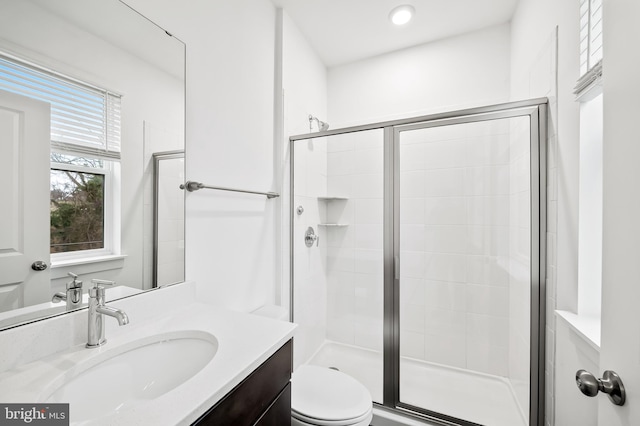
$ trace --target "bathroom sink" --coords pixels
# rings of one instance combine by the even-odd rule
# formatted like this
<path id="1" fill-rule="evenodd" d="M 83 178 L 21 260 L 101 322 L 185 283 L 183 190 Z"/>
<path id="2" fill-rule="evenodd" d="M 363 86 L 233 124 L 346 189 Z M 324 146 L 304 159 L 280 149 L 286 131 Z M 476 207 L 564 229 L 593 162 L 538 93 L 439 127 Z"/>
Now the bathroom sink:
<path id="1" fill-rule="evenodd" d="M 160 396 L 176 388 L 202 370 L 214 357 L 218 348 L 218 340 L 210 333 L 195 331 L 184 331 L 161 334 L 124 346 L 116 346 L 112 349 L 108 348 L 109 343 L 101 350 L 108 349 L 96 357 L 82 363 L 60 381 L 48 396 L 45 402 L 60 403 L 70 403 L 70 414 L 72 422 L 81 422 L 94 419 L 99 419 L 131 409 Z"/>

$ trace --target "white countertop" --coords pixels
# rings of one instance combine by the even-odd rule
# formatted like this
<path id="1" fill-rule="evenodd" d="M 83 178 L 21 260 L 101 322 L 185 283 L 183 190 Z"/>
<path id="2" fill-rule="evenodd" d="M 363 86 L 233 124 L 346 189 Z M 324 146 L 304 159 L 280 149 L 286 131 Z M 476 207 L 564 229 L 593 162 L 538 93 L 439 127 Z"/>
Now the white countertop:
<path id="1" fill-rule="evenodd" d="M 86 349 L 83 342 L 24 364 L 16 365 L 0 374 L 0 402 L 42 403 L 61 381 L 65 373 L 72 375 L 75 369 L 104 357 L 105 352 L 127 347 L 135 342 L 153 335 L 170 332 L 199 330 L 214 335 L 218 341 L 218 349 L 213 359 L 197 374 L 171 391 L 155 399 L 117 415 L 104 418 L 99 421 L 82 424 L 135 425 L 189 425 L 203 414 L 273 354 L 293 336 L 296 325 L 250 314 L 230 311 L 210 305 L 199 303 L 189 303 L 161 315 L 151 315 L 136 322 L 134 302 L 147 305 L 144 309 L 149 310 L 148 303 L 143 302 L 144 295 L 113 303 L 128 312 L 131 321 L 129 325 L 122 327 L 108 327 L 106 331 L 107 345 L 97 349 Z M 73 422 L 73 405 L 70 406 L 72 424 L 80 424 Z M 28 347 L 21 343 L 21 351 Z M 26 335 L 34 333 L 25 329 Z"/>

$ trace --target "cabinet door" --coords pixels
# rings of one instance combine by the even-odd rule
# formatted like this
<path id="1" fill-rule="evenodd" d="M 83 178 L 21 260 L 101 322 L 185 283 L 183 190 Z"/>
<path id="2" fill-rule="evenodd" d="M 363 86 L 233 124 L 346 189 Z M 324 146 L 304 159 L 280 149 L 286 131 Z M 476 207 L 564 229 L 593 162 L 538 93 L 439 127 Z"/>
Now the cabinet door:
<path id="1" fill-rule="evenodd" d="M 291 384 L 289 383 L 272 404 L 260 419 L 256 422 L 255 426 L 284 426 L 291 425 Z"/>
<path id="2" fill-rule="evenodd" d="M 193 424 L 200 426 L 218 426 L 222 425 L 249 426 L 256 424 L 281 394 L 290 381 L 292 366 L 292 341 L 290 340 L 229 393 Z M 278 402 L 280 404 L 287 404 L 288 415 L 286 420 L 290 422 L 290 393 L 288 398 Z M 267 417 L 264 421 L 270 421 L 275 412 Z M 277 411 L 283 411 L 285 408 L 278 406 Z M 273 423 L 263 423 L 268 425 Z"/>

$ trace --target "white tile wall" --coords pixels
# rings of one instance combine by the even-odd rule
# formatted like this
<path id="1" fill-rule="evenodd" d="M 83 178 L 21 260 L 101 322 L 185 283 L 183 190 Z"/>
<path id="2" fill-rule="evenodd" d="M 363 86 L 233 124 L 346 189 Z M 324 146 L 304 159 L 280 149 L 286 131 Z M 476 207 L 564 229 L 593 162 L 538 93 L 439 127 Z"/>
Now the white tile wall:
<path id="1" fill-rule="evenodd" d="M 526 389 L 529 347 L 529 201 L 528 120 L 522 119 L 524 124 L 515 125 L 503 120 L 407 132 L 401 146 L 400 220 L 401 224 L 401 354 L 408 357 L 508 377 L 521 389 Z M 326 188 L 312 182 L 309 171 L 300 187 L 316 196 L 340 196 L 348 199 L 317 202 L 317 222 L 347 224 L 343 227 L 320 227 L 319 231 L 326 255 L 326 335 L 328 339 L 376 350 L 382 350 L 383 326 L 383 170 L 382 131 L 369 131 L 326 138 Z M 296 170 L 308 170 L 310 159 L 301 159 Z M 314 203 L 312 195 L 305 203 Z"/>
<path id="2" fill-rule="evenodd" d="M 528 325 L 528 291 L 528 270 L 518 272 L 519 286 L 512 292 L 512 255 L 528 259 L 528 232 L 520 232 L 524 223 L 528 227 L 529 208 L 527 195 L 529 174 L 527 157 L 528 128 L 517 128 L 520 138 L 514 137 L 514 130 L 509 119 L 401 132 L 400 160 L 401 284 L 401 355 L 507 377 L 509 373 L 511 350 L 510 327 L 517 330 L 520 336 Z M 518 347 L 516 352 L 528 354 L 528 350 Z M 520 360 L 528 369 L 527 359 Z"/>
<path id="3" fill-rule="evenodd" d="M 158 208 L 158 252 L 156 277 L 158 286 L 166 285 L 184 281 L 184 192 L 178 189 L 184 178 L 184 159 L 180 159 L 164 160 L 160 162 L 160 166 L 157 197 L 159 197 Z"/>
<path id="4" fill-rule="evenodd" d="M 349 226 L 322 229 L 328 245 L 327 284 L 330 296 L 327 306 L 327 339 L 381 351 L 383 341 L 383 132 L 376 130 L 328 137 L 328 174 L 326 195 L 347 197 L 347 200 L 326 201 L 327 210 L 325 220 L 332 223 L 341 223 Z M 415 222 L 420 223 L 425 212 L 420 212 Z M 351 165 L 345 164 L 348 158 Z"/>
<path id="5" fill-rule="evenodd" d="M 510 185 L 510 207 L 511 215 L 509 223 L 509 259 L 510 263 L 509 290 L 509 357 L 506 363 L 508 367 L 508 376 L 517 392 L 517 396 L 519 404 L 525 413 L 528 408 L 528 386 L 522 386 L 529 383 L 529 372 L 528 361 L 530 357 L 530 319 L 529 310 L 521 307 L 530 305 L 530 281 L 529 277 L 531 265 L 530 248 L 530 220 L 531 216 L 529 168 L 530 156 L 528 151 L 522 148 L 528 145 L 530 126 L 526 120 L 519 119 L 511 122 L 511 138 Z"/>
<path id="6" fill-rule="evenodd" d="M 340 318 L 333 318 L 331 324 L 327 318 L 327 308 L 328 304 L 337 305 L 354 300 L 354 288 L 348 279 L 354 268 L 353 256 L 339 256 L 341 250 L 329 247 L 326 233 L 317 225 L 325 220 L 327 208 L 326 203 L 317 199 L 326 195 L 328 182 L 327 173 L 329 166 L 327 141 L 325 137 L 296 143 L 294 150 L 294 207 L 301 206 L 305 209 L 302 215 L 294 214 L 293 240 L 294 260 L 294 319 L 301 329 L 297 335 L 294 356 L 294 366 L 301 364 L 316 352 L 328 334 L 328 325 L 332 324 L 332 330 L 339 333 L 340 339 L 353 341 L 353 326 L 342 322 Z M 343 285 L 333 288 L 327 286 L 327 264 L 338 271 Z M 310 225 L 320 237 L 320 244 L 307 247 L 304 242 L 305 232 Z M 344 156 L 340 156 L 333 166 L 336 171 L 351 168 Z M 347 238 L 344 234 L 336 237 Z M 345 254 L 353 253 L 345 249 Z"/>

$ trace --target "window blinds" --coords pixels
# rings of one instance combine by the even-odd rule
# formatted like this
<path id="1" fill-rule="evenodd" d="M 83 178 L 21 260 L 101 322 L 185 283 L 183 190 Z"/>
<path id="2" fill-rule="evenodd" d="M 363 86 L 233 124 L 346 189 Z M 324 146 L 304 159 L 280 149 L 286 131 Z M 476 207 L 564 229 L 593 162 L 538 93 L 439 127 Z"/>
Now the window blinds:
<path id="1" fill-rule="evenodd" d="M 89 86 L 42 69 L 4 57 L 0 56 L 0 89 L 46 102 L 51 105 L 51 146 L 53 150 L 84 156 L 90 156 L 114 160 L 120 160 L 121 120 L 121 97 L 108 91 Z"/>
<path id="2" fill-rule="evenodd" d="M 583 76 L 597 64 L 603 58 L 602 21 L 602 0 L 580 0 L 580 75 Z"/>
<path id="3" fill-rule="evenodd" d="M 603 43 L 602 0 L 580 0 L 580 77 L 574 89 L 576 100 L 583 101 L 587 101 L 591 99 L 599 93 L 601 88 L 603 48 Z"/>

